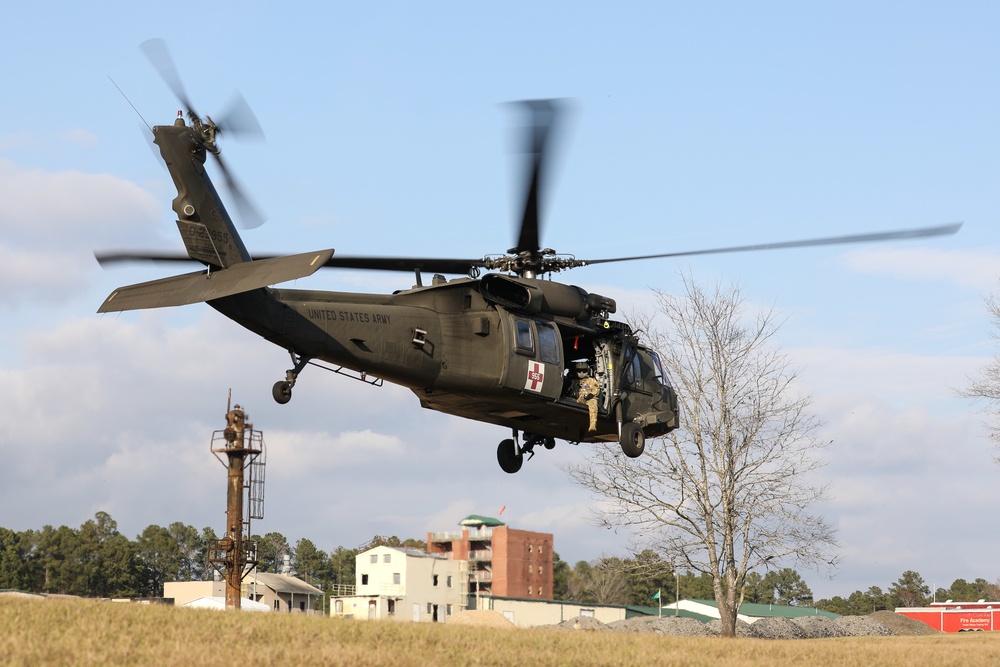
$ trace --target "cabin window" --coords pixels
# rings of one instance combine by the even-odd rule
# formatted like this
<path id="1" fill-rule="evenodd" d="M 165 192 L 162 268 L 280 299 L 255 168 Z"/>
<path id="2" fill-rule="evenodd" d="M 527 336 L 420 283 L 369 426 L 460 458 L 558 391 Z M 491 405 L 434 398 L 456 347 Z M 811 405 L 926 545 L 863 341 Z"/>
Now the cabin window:
<path id="1" fill-rule="evenodd" d="M 530 321 L 517 319 L 515 322 L 516 344 L 518 353 L 530 354 L 534 354 L 534 342 L 531 325 Z"/>
<path id="2" fill-rule="evenodd" d="M 556 365 L 560 364 L 559 347 L 559 339 L 557 331 L 553 325 L 546 323 L 536 323 L 539 345 L 539 359 L 544 363 Z"/>

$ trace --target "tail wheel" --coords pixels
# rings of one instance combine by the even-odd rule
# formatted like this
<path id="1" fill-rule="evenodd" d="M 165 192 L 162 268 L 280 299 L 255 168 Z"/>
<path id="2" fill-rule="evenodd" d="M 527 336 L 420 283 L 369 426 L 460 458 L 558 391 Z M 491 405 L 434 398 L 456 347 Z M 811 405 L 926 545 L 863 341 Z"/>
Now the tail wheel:
<path id="1" fill-rule="evenodd" d="M 644 452 L 645 444 L 645 437 L 641 426 L 634 422 L 629 422 L 622 425 L 621 430 L 620 443 L 624 454 L 631 458 L 637 458 Z"/>
<path id="2" fill-rule="evenodd" d="M 524 458 L 513 439 L 505 439 L 499 443 L 497 451 L 497 458 L 500 466 L 507 474 L 513 474 L 519 471 L 523 464 Z"/>

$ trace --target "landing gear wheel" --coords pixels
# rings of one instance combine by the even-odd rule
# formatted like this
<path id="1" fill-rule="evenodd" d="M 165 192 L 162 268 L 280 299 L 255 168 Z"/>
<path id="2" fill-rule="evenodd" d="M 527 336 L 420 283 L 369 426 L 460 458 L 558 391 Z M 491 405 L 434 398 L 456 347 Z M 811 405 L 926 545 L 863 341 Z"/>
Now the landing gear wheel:
<path id="1" fill-rule="evenodd" d="M 543 445 L 546 450 L 552 450 L 555 446 L 555 438 L 544 438 Z"/>
<path id="2" fill-rule="evenodd" d="M 292 384 L 286 381 L 279 381 L 274 384 L 272 390 L 272 394 L 275 401 L 279 404 L 286 404 L 290 401 L 292 394 Z"/>
<path id="3" fill-rule="evenodd" d="M 638 457 L 643 453 L 645 445 L 645 438 L 641 426 L 634 422 L 629 422 L 622 425 L 621 430 L 620 443 L 624 454 L 632 459 Z"/>
<path id="4" fill-rule="evenodd" d="M 519 471 L 523 464 L 524 459 L 523 455 L 517 448 L 514 439 L 505 439 L 498 444 L 497 455 L 498 462 L 502 470 L 509 474 L 513 474 Z"/>

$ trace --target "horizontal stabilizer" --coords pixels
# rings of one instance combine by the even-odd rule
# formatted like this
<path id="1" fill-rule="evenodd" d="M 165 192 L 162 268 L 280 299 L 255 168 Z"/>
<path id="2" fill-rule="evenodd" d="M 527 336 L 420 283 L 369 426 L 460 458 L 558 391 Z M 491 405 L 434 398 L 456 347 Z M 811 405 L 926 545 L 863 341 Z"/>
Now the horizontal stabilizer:
<path id="1" fill-rule="evenodd" d="M 249 262 L 242 262 L 225 269 L 211 272 L 203 271 L 118 288 L 103 303 L 98 312 L 110 312 L 176 306 L 207 301 L 245 292 L 311 275 L 333 257 L 334 249 Z"/>

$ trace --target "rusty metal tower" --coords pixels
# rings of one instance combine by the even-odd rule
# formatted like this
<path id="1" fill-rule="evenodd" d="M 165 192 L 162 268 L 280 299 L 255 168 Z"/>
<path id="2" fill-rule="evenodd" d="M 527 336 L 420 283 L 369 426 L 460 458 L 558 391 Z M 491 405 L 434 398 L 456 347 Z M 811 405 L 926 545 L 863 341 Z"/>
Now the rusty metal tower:
<path id="1" fill-rule="evenodd" d="M 251 519 L 263 519 L 263 496 L 266 455 L 262 433 L 254 429 L 245 412 L 238 404 L 231 407 L 231 392 L 227 402 L 226 429 L 213 432 L 211 451 L 228 470 L 226 529 L 225 536 L 209 545 L 209 561 L 226 581 L 226 609 L 239 609 L 241 605 L 241 591 L 243 578 L 257 565 L 257 543 L 251 539 Z M 248 501 L 244 505 L 244 493 Z"/>

